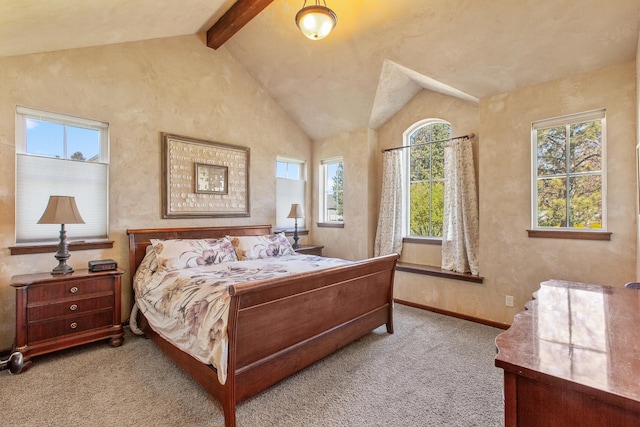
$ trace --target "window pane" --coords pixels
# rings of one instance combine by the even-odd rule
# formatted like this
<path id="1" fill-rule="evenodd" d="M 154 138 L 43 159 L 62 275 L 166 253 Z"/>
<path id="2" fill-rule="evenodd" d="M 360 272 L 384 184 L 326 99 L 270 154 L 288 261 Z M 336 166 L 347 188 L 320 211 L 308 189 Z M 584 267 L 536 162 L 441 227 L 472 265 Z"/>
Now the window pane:
<path id="1" fill-rule="evenodd" d="M 421 146 L 410 148 L 410 182 L 416 181 L 427 180 L 431 177 L 431 149 L 430 145 L 425 145 Z"/>
<path id="2" fill-rule="evenodd" d="M 67 154 L 71 160 L 82 160 L 94 162 L 98 162 L 100 151 L 100 131 L 96 130 L 76 127 L 71 126 L 67 126 Z"/>
<path id="3" fill-rule="evenodd" d="M 324 186 L 324 199 L 323 203 L 324 207 L 323 216 L 324 214 L 323 222 L 343 222 L 343 162 L 332 162 L 323 165 L 325 175 Z"/>
<path id="4" fill-rule="evenodd" d="M 445 141 L 450 138 L 450 124 L 443 122 L 432 122 L 424 125 L 409 135 L 408 142 L 413 145 L 424 144 L 410 148 L 409 181 L 409 235 L 416 236 L 441 237 L 443 228 L 444 192 L 444 153 Z"/>
<path id="5" fill-rule="evenodd" d="M 602 125 L 600 121 L 591 121 L 570 125 L 571 173 L 602 171 L 601 140 Z"/>
<path id="6" fill-rule="evenodd" d="M 537 207 L 538 227 L 567 227 L 566 184 L 566 180 L 559 178 L 538 179 L 538 203 Z"/>
<path id="7" fill-rule="evenodd" d="M 602 179 L 600 175 L 585 175 L 570 178 L 570 210 L 571 226 L 578 228 L 602 228 Z"/>
<path id="8" fill-rule="evenodd" d="M 290 179 L 295 180 L 299 180 L 300 178 L 300 165 L 295 163 L 288 163 L 288 169 L 287 178 Z"/>
<path id="9" fill-rule="evenodd" d="M 561 174 L 566 172 L 566 127 L 562 126 L 537 130 L 537 170 L 538 176 L 544 176 Z"/>
<path id="10" fill-rule="evenodd" d="M 438 143 L 431 143 L 431 157 L 432 155 L 431 164 L 431 175 L 432 179 L 444 179 L 444 142 L 440 142 Z"/>
<path id="11" fill-rule="evenodd" d="M 287 163 L 285 162 L 277 161 L 276 164 L 276 177 L 279 178 L 287 178 Z"/>
<path id="12" fill-rule="evenodd" d="M 61 124 L 42 121 L 30 118 L 26 118 L 26 150 L 28 154 L 50 157 L 64 158 L 64 125 Z"/>
<path id="13" fill-rule="evenodd" d="M 430 236 L 431 212 L 431 186 L 429 182 L 416 182 L 410 184 L 410 235 L 415 236 Z"/>

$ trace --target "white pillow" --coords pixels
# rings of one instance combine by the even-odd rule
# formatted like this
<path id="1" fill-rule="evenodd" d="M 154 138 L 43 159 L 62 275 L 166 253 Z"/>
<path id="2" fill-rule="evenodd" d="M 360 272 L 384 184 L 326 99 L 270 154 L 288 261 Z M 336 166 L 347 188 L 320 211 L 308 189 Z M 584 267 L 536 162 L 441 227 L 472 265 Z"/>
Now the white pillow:
<path id="1" fill-rule="evenodd" d="M 248 260 L 296 254 L 284 233 L 265 235 L 255 236 L 226 236 L 231 242 L 235 250 L 238 260 Z"/>
<path id="2" fill-rule="evenodd" d="M 216 264 L 238 260 L 233 247 L 229 239 L 225 238 L 219 239 L 176 239 L 170 240 L 150 239 L 157 257 L 158 267 L 158 271 L 172 271 L 200 266 Z"/>

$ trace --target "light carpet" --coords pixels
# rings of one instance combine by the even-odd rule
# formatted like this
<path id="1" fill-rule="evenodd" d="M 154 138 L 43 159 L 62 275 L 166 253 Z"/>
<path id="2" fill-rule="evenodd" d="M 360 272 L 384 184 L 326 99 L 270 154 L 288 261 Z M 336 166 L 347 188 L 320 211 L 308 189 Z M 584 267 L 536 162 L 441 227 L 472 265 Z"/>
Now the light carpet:
<path id="1" fill-rule="evenodd" d="M 394 313 L 395 334 L 388 335 L 384 326 L 345 348 L 270 388 L 238 404 L 237 411 L 237 427 L 352 427 L 503 426 L 502 371 L 494 366 L 495 348 L 494 339 L 502 330 L 491 327 L 397 304 Z M 128 329 L 124 345 L 116 349 L 101 342 L 34 358 L 33 368 L 19 375 L 10 375 L 8 370 L 0 371 L 0 424 L 4 426 L 222 426 L 224 422 L 221 407 L 193 380 L 158 350 L 151 341 L 131 334 Z"/>

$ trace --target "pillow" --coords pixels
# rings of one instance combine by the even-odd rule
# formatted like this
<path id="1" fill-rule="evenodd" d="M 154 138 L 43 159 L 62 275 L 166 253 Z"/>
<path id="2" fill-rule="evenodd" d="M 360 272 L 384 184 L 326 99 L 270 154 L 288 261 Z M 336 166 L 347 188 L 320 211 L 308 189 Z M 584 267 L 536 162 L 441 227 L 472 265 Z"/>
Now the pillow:
<path id="1" fill-rule="evenodd" d="M 147 246 L 145 256 L 139 266 L 134 276 L 133 283 L 133 287 L 135 292 L 141 294 L 142 292 L 142 287 L 158 269 L 157 257 L 152 245 Z"/>
<path id="2" fill-rule="evenodd" d="M 157 257 L 158 267 L 158 271 L 172 271 L 200 266 L 216 264 L 238 260 L 231 242 L 226 238 L 219 239 L 178 239 L 170 240 L 150 239 Z"/>
<path id="3" fill-rule="evenodd" d="M 296 254 L 284 233 L 265 235 L 255 236 L 226 236 L 231 242 L 235 250 L 237 257 L 240 261 L 288 255 L 294 255 Z"/>

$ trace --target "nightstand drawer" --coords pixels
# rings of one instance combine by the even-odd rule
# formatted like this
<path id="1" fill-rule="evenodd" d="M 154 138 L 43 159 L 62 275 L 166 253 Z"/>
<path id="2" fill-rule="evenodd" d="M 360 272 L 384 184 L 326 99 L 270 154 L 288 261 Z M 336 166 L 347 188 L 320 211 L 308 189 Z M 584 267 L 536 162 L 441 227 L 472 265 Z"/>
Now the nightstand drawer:
<path id="1" fill-rule="evenodd" d="M 113 294 L 95 298 L 76 299 L 59 303 L 54 303 L 37 306 L 29 306 L 27 309 L 27 316 L 28 322 L 32 322 L 66 315 L 78 314 L 90 311 L 113 307 L 114 301 Z"/>
<path id="2" fill-rule="evenodd" d="M 55 320 L 43 322 L 29 323 L 28 328 L 28 338 L 29 342 L 35 342 L 60 336 L 70 334 L 74 334 L 83 331 L 111 325 L 113 322 L 113 309 L 107 309 L 99 313 L 94 312 L 78 316 L 69 316 Z"/>
<path id="3" fill-rule="evenodd" d="M 82 296 L 107 291 L 113 291 L 113 279 L 110 277 L 97 277 L 95 278 L 88 278 L 82 281 L 65 281 L 57 283 L 42 285 L 33 285 L 28 288 L 27 293 L 28 304 L 41 301 L 55 300 L 67 297 Z"/>

